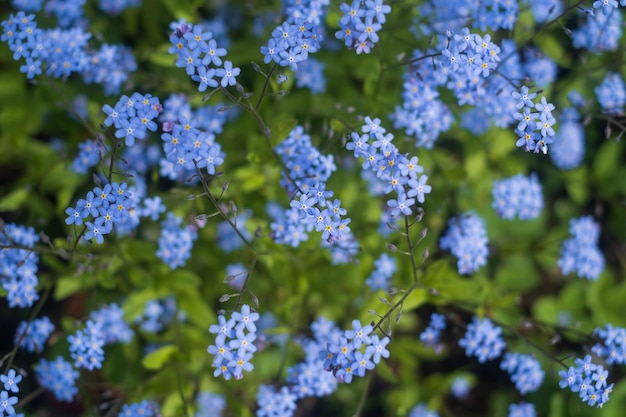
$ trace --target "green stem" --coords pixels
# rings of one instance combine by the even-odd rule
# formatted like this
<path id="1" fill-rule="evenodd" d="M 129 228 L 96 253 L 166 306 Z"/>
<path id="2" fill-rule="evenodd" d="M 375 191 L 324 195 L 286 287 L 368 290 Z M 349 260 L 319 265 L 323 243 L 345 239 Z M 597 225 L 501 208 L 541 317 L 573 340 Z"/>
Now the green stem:
<path id="1" fill-rule="evenodd" d="M 409 288 L 407 289 L 399 300 L 393 304 L 391 308 L 383 315 L 373 327 L 372 332 L 380 328 L 383 322 L 388 319 L 395 310 L 399 308 L 412 292 L 419 286 L 418 277 L 418 269 L 416 261 L 415 262 L 414 246 L 409 233 L 409 223 L 408 216 L 405 216 L 405 229 L 403 234 L 406 236 L 407 244 L 409 249 L 408 251 L 411 261 L 413 282 Z"/>
<path id="2" fill-rule="evenodd" d="M 33 400 L 40 395 L 45 392 L 45 388 L 41 387 L 39 387 L 33 391 L 29 393 L 25 396 L 16 404 L 15 409 L 18 410 L 29 403 L 29 402 Z"/>
<path id="3" fill-rule="evenodd" d="M 209 186 L 203 174 L 198 166 L 196 161 L 194 159 L 194 164 L 203 189 L 205 194 L 219 212 L 222 217 L 230 226 L 235 232 L 242 241 L 255 253 L 256 253 L 253 243 L 248 240 L 241 232 L 228 215 L 222 208 L 209 189 Z"/>
<path id="4" fill-rule="evenodd" d="M 259 256 L 255 253 L 251 262 L 248 268 L 247 274 L 241 290 L 238 295 L 234 309 L 235 311 L 239 307 L 242 297 L 247 287 L 248 282 L 256 265 L 257 260 Z"/>
<path id="5" fill-rule="evenodd" d="M 371 385 L 373 377 L 373 372 L 370 372 L 366 378 L 365 386 L 361 395 L 357 409 L 353 417 L 360 417 L 363 411 Z"/>
<path id="6" fill-rule="evenodd" d="M 274 64 L 266 76 L 266 79 L 264 83 L 258 100 L 254 108 L 254 111 L 258 111 L 259 108 L 265 96 L 265 93 L 270 81 L 270 79 L 278 64 L 274 62 Z"/>

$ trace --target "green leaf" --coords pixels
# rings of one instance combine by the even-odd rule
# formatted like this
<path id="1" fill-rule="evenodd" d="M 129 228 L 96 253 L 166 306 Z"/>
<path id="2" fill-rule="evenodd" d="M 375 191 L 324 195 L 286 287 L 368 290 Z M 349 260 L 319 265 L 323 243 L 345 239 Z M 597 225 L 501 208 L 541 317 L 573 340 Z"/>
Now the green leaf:
<path id="1" fill-rule="evenodd" d="M 620 163 L 621 157 L 621 144 L 623 141 L 616 143 L 610 140 L 606 140 L 599 149 L 594 159 L 592 171 L 592 176 L 595 183 L 600 184 L 606 181 L 611 181 L 614 177 L 615 170 Z"/>
<path id="2" fill-rule="evenodd" d="M 191 13 L 193 10 L 188 0 L 161 0 L 161 4 L 165 7 L 174 18 L 176 20 L 182 19 L 186 21 L 194 21 L 195 19 L 193 14 Z"/>
<path id="3" fill-rule="evenodd" d="M 217 319 L 214 312 L 207 306 L 207 302 L 202 298 L 200 293 L 189 288 L 189 291 L 182 294 L 177 298 L 179 304 L 179 308 L 187 313 L 189 320 L 202 328 L 206 328 L 210 325 L 217 322 Z"/>
<path id="4" fill-rule="evenodd" d="M 560 391 L 555 392 L 550 399 L 550 417 L 568 417 L 567 408 L 565 402 L 564 393 Z"/>
<path id="5" fill-rule="evenodd" d="M 467 156 L 465 163 L 465 168 L 469 179 L 475 179 L 483 175 L 486 165 L 486 154 L 482 151 L 474 152 Z"/>
<path id="6" fill-rule="evenodd" d="M 142 364 L 146 369 L 153 370 L 158 370 L 162 368 L 171 358 L 179 352 L 178 347 L 173 345 L 166 345 L 150 353 L 142 359 Z"/>
<path id="7" fill-rule="evenodd" d="M 95 279 L 86 275 L 81 275 L 77 276 L 68 276 L 59 278 L 56 284 L 54 292 L 54 299 L 58 301 L 66 298 L 80 291 L 85 289 L 92 288 L 95 284 Z"/>
<path id="8" fill-rule="evenodd" d="M 453 269 L 447 260 L 443 259 L 433 262 L 426 270 L 425 275 L 421 281 L 424 285 L 437 291 L 441 295 L 432 297 L 431 302 L 441 302 L 455 300 L 478 302 L 484 297 L 484 292 L 481 283 L 475 279 L 463 278 Z"/>
<path id="9" fill-rule="evenodd" d="M 151 53 L 149 59 L 150 62 L 156 65 L 168 68 L 173 68 L 177 57 L 169 53 L 170 44 L 162 44 Z"/>
<path id="10" fill-rule="evenodd" d="M 574 170 L 568 171 L 562 173 L 566 188 L 572 200 L 578 204 L 583 204 L 588 200 L 589 196 L 588 177 L 586 167 L 582 167 Z"/>
<path id="11" fill-rule="evenodd" d="M 298 123 L 297 119 L 294 118 L 289 115 L 278 115 L 275 120 L 270 126 L 272 134 L 271 138 L 272 146 L 275 146 L 282 142 L 296 126 Z"/>
<path id="12" fill-rule="evenodd" d="M 425 303 L 428 299 L 429 295 L 427 290 L 423 288 L 416 288 L 407 297 L 404 301 L 402 308 L 403 311 L 409 311 L 419 307 Z"/>
<path id="13" fill-rule="evenodd" d="M 514 254 L 503 259 L 496 273 L 496 281 L 510 290 L 523 292 L 534 288 L 539 282 L 539 276 L 532 260 L 528 257 Z"/>
<path id="14" fill-rule="evenodd" d="M 30 190 L 26 188 L 20 188 L 12 191 L 10 193 L 0 200 L 0 211 L 14 211 L 18 209 L 25 204 L 25 203 L 29 198 Z"/>
<path id="15" fill-rule="evenodd" d="M 556 302 L 554 298 L 549 296 L 545 296 L 540 298 L 534 303 L 532 308 L 533 312 L 533 317 L 540 321 L 543 321 L 547 323 L 557 323 L 558 310 Z"/>
<path id="16" fill-rule="evenodd" d="M 200 286 L 202 281 L 198 275 L 187 269 L 179 269 L 170 272 L 158 278 L 158 283 L 173 292 L 189 292 Z"/>
<path id="17" fill-rule="evenodd" d="M 236 182 L 238 191 L 247 193 L 258 190 L 266 186 L 270 182 L 270 178 L 267 177 L 261 169 L 261 166 L 252 164 L 240 168 L 234 171 L 232 178 L 232 182 Z"/>

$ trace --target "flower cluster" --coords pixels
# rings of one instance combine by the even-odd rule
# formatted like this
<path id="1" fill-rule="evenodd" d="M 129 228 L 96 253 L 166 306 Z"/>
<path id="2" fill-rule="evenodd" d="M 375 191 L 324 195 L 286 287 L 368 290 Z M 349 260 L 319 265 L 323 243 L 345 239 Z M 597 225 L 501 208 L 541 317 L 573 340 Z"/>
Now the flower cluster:
<path id="1" fill-rule="evenodd" d="M 445 316 L 441 314 L 436 313 L 432 313 L 429 324 L 420 335 L 420 340 L 428 346 L 434 347 L 437 351 L 440 344 L 439 339 L 441 331 L 446 328 Z"/>
<path id="2" fill-rule="evenodd" d="M 523 395 L 538 390 L 544 379 L 545 373 L 542 369 L 540 364 L 533 356 L 516 353 L 505 353 L 499 367 L 510 374 L 511 380 L 515 385 L 518 391 Z"/>
<path id="3" fill-rule="evenodd" d="M 361 322 L 357 320 L 353 320 L 352 325 L 352 330 L 346 330 L 336 343 L 328 342 L 326 348 L 319 353 L 319 357 L 324 360 L 323 366 L 326 371 L 330 371 L 339 382 L 350 383 L 354 376 L 363 377 L 367 370 L 372 370 L 380 361 L 381 357 L 385 358 L 389 357 L 389 352 L 386 347 L 390 340 L 387 336 L 381 339 L 376 335 L 372 335 L 373 325 L 368 325 L 362 326 Z"/>
<path id="4" fill-rule="evenodd" d="M 366 280 L 365 283 L 369 286 L 372 291 L 376 291 L 380 289 L 387 290 L 389 289 L 392 276 L 397 271 L 396 259 L 385 253 L 383 253 L 378 259 L 374 261 L 374 269 L 371 274 Z"/>
<path id="5" fill-rule="evenodd" d="M 327 344 L 337 342 L 343 333 L 333 322 L 320 317 L 315 321 L 310 326 L 314 339 L 306 339 L 298 341 L 306 355 L 305 359 L 301 362 L 289 368 L 287 372 L 288 375 L 286 379 L 289 384 L 289 391 L 299 399 L 312 396 L 320 397 L 329 395 L 335 392 L 338 386 L 338 381 L 330 372 L 320 372 L 323 368 L 325 358 L 320 358 L 319 352 L 323 350 Z"/>
<path id="6" fill-rule="evenodd" d="M 490 73 L 495 70 L 500 60 L 499 56 L 500 48 L 492 42 L 489 34 L 482 36 L 470 33 L 469 28 L 464 28 L 461 33 L 453 35 L 442 51 L 442 63 L 444 68 L 449 68 L 452 79 L 456 85 L 476 84 L 474 78 L 477 74 L 484 78 L 488 77 Z M 457 97 L 464 94 L 456 94 Z M 460 74 L 458 79 L 456 74 Z"/>
<path id="7" fill-rule="evenodd" d="M 394 123 L 394 128 L 403 129 L 405 134 L 415 139 L 415 147 L 431 149 L 440 133 L 446 131 L 451 127 L 453 120 L 452 114 L 448 108 L 443 102 L 436 87 L 445 82 L 445 76 L 438 72 L 433 71 L 429 64 L 424 61 L 419 61 L 409 67 L 403 74 L 404 81 L 401 95 L 402 105 L 396 106 L 394 111 L 390 116 Z"/>
<path id="8" fill-rule="evenodd" d="M 256 327 L 255 323 L 260 317 L 258 313 L 251 311 L 250 305 L 242 305 L 241 312 L 233 312 L 228 321 L 222 313 L 218 317 L 218 324 L 210 325 L 209 332 L 216 335 L 215 344 L 208 347 L 208 352 L 215 356 L 212 365 L 215 369 L 214 374 L 215 377 L 221 375 L 227 380 L 232 378 L 239 379 L 243 378 L 243 371 L 251 371 L 254 367 L 250 362 L 257 349 L 254 343 L 256 336 Z"/>
<path id="9" fill-rule="evenodd" d="M 67 402 L 71 402 L 78 391 L 76 385 L 76 381 L 79 376 L 79 372 L 72 367 L 71 363 L 66 361 L 59 355 L 54 361 L 49 361 L 43 358 L 35 368 L 36 376 L 42 387 L 52 392 L 57 400 Z"/>
<path id="10" fill-rule="evenodd" d="M 556 81 L 558 68 L 555 62 L 543 54 L 540 49 L 533 47 L 529 47 L 521 51 L 521 57 L 523 64 L 524 71 L 527 75 L 528 78 L 532 80 L 535 87 L 544 88 L 549 86 Z"/>
<path id="11" fill-rule="evenodd" d="M 174 121 L 166 121 L 163 125 L 164 132 L 161 136 L 165 157 L 173 165 L 177 178 L 182 175 L 191 176 L 195 175 L 197 169 L 206 169 L 207 172 L 212 175 L 216 173 L 216 169 L 224 162 L 225 154 L 221 149 L 220 144 L 215 141 L 215 135 L 207 132 L 196 127 L 188 120 L 182 117 Z"/>
<path id="12" fill-rule="evenodd" d="M 446 250 L 450 250 L 457 259 L 457 267 L 460 274 L 469 274 L 474 272 L 479 268 L 487 263 L 488 247 L 488 240 L 484 220 L 476 214 L 471 211 L 460 216 L 452 218 L 448 222 L 448 231 L 440 238 L 440 248 Z"/>
<path id="13" fill-rule="evenodd" d="M 591 406 L 601 407 L 609 400 L 609 396 L 613 388 L 613 384 L 607 385 L 608 371 L 603 368 L 603 366 L 593 363 L 590 355 L 586 355 L 584 359 L 576 358 L 575 362 L 575 366 L 570 366 L 567 371 L 563 370 L 559 371 L 559 376 L 561 380 L 558 385 L 563 389 L 568 388 L 573 392 L 577 392 L 581 400 Z"/>
<path id="14" fill-rule="evenodd" d="M 193 417 L 209 417 L 222 416 L 222 414 L 226 408 L 226 400 L 224 396 L 219 394 L 215 394 L 211 392 L 206 391 L 198 393 L 196 400 L 196 412 Z"/>
<path id="15" fill-rule="evenodd" d="M 436 411 L 432 410 L 431 410 L 424 404 L 420 403 L 411 409 L 408 415 L 408 417 L 439 417 L 439 415 Z"/>
<path id="16" fill-rule="evenodd" d="M 133 332 L 126 321 L 124 319 L 124 313 L 117 303 L 113 303 L 104 306 L 98 310 L 95 310 L 90 313 L 90 321 L 100 328 L 101 333 L 99 339 L 104 340 L 104 344 L 123 343 L 129 343 L 133 337 Z"/>
<path id="17" fill-rule="evenodd" d="M 540 23 L 544 23 L 550 19 L 555 18 L 563 12 L 563 5 L 560 0 L 551 0 L 543 1 L 540 3 L 530 0 L 524 0 L 524 2 L 529 8 L 535 18 L 535 22 Z"/>
<path id="18" fill-rule="evenodd" d="M 590 53 L 597 54 L 606 51 L 613 51 L 617 49 L 622 35 L 622 13 L 615 12 L 608 15 L 601 13 L 587 13 L 587 22 L 576 29 L 572 31 L 572 42 L 574 47 L 587 49 Z"/>
<path id="19" fill-rule="evenodd" d="M 297 247 L 302 242 L 308 240 L 308 234 L 313 230 L 322 231 L 322 245 L 329 248 L 333 257 L 333 262 L 340 263 L 346 262 L 356 254 L 355 240 L 348 226 L 350 219 L 341 217 L 347 213 L 339 199 L 330 200 L 334 193 L 326 188 L 326 182 L 336 168 L 332 155 L 323 155 L 312 145 L 310 136 L 304 133 L 302 127 L 296 126 L 290 133 L 288 137 L 275 148 L 289 172 L 283 172 L 281 184 L 294 198 L 290 203 L 290 209 L 277 211 L 270 213 L 275 220 L 270 226 L 272 230 L 272 238 L 277 242 Z"/>
<path id="20" fill-rule="evenodd" d="M 618 73 L 609 72 L 601 83 L 594 90 L 603 113 L 610 114 L 622 114 L 626 103 L 626 87 L 622 78 Z"/>
<path id="21" fill-rule="evenodd" d="M 357 54 L 363 53 L 368 54 L 373 47 L 379 40 L 378 32 L 382 29 L 382 25 L 386 22 L 386 14 L 391 13 L 391 6 L 383 4 L 383 0 L 369 0 L 365 1 L 357 0 L 353 0 L 351 4 L 343 3 L 340 6 L 340 10 L 344 13 L 339 22 L 340 30 L 335 33 L 336 38 L 343 41 L 345 45 L 350 49 L 355 49 Z"/>
<path id="22" fill-rule="evenodd" d="M 87 44 L 92 35 L 84 32 L 80 27 L 45 29 L 38 28 L 33 14 L 26 15 L 22 10 L 15 15 L 10 15 L 9 19 L 1 22 L 3 32 L 0 39 L 7 43 L 13 54 L 13 60 L 25 59 L 25 63 L 19 69 L 29 80 L 43 73 L 58 78 L 64 78 L 79 72 L 87 83 L 95 82 L 103 85 L 108 95 L 117 92 L 128 77 L 128 73 L 136 69 L 136 64 L 128 49 L 124 46 L 103 44 L 98 51 Z M 66 12 L 73 10 L 82 14 L 82 7 L 63 7 L 63 14 L 56 13 L 61 27 L 69 27 L 75 16 L 70 17 Z M 56 2 L 48 2 L 46 8 L 47 13 L 58 12 L 52 7 Z M 79 6 L 77 1 L 71 6 Z"/>
<path id="23" fill-rule="evenodd" d="M 564 108 L 561 114 L 559 131 L 555 134 L 551 148 L 550 156 L 552 161 L 559 169 L 566 170 L 578 167 L 582 162 L 585 152 L 585 132 L 580 120 L 580 116 L 575 108 Z"/>
<path id="24" fill-rule="evenodd" d="M 103 347 L 105 343 L 105 334 L 102 328 L 101 323 L 97 323 L 91 320 L 87 320 L 84 330 L 79 330 L 74 334 L 68 336 L 67 340 L 70 345 L 69 349 L 74 360 L 74 365 L 79 368 L 83 368 L 89 370 L 100 369 L 104 360 L 104 354 Z"/>
<path id="25" fill-rule="evenodd" d="M 574 272 L 581 278 L 585 278 L 591 280 L 596 280 L 605 268 L 605 260 L 603 255 L 598 246 L 598 242 L 600 230 L 598 225 L 591 216 L 583 216 L 582 218 L 570 219 L 569 230 L 572 237 L 564 241 L 562 247 L 560 257 L 557 264 L 564 275 Z"/>
<path id="26" fill-rule="evenodd" d="M 418 156 L 402 155 L 392 141 L 395 137 L 390 133 L 386 133 L 386 129 L 380 126 L 380 119 L 376 118 L 365 117 L 365 124 L 361 127 L 362 135 L 352 131 L 351 141 L 346 143 L 346 149 L 353 151 L 355 157 L 365 158 L 361 168 L 374 172 L 379 180 L 385 184 L 383 191 L 385 194 L 396 193 L 398 197 L 387 200 L 387 204 L 391 209 L 391 217 L 402 215 L 407 216 L 412 214 L 412 208 L 416 203 L 423 204 L 425 200 L 425 195 L 431 193 L 432 187 L 427 184 L 428 176 L 419 174 L 425 170 L 418 163 Z"/>
<path id="27" fill-rule="evenodd" d="M 515 176 L 497 181 L 494 180 L 492 189 L 493 201 L 492 206 L 500 217 L 511 221 L 517 217 L 521 220 L 530 220 L 538 217 L 544 205 L 542 193 L 542 187 L 537 178 L 537 174 L 532 174 L 528 177 L 521 174 Z"/>
<path id="28" fill-rule="evenodd" d="M 142 0 L 98 0 L 98 7 L 103 11 L 111 15 L 119 15 L 120 13 L 128 8 L 140 6 Z"/>
<path id="29" fill-rule="evenodd" d="M 349 235 L 350 231 L 350 218 L 341 218 L 347 213 L 346 209 L 341 207 L 341 202 L 338 198 L 331 202 L 333 192 L 325 189 L 325 183 L 318 183 L 313 185 L 306 193 L 302 194 L 298 198 L 291 201 L 290 206 L 298 211 L 298 215 L 301 222 L 307 230 L 314 228 L 317 232 L 322 232 L 322 238 L 328 242 L 332 243 Z"/>
<path id="30" fill-rule="evenodd" d="M 466 398 L 471 390 L 472 386 L 469 379 L 464 376 L 458 376 L 452 381 L 450 389 L 451 393 L 454 397 L 458 399 L 462 399 Z"/>
<path id="31" fill-rule="evenodd" d="M 323 155 L 312 143 L 311 136 L 305 133 L 303 126 L 296 126 L 282 142 L 275 147 L 276 153 L 280 156 L 289 172 L 283 174 L 280 184 L 289 194 L 293 194 L 298 191 L 306 193 L 317 184 L 327 182 L 331 175 L 336 169 L 333 155 Z M 295 181 L 295 185 L 290 181 Z"/>
<path id="32" fill-rule="evenodd" d="M 508 417 L 536 417 L 536 411 L 534 405 L 531 403 L 520 403 L 518 404 L 510 404 Z"/>
<path id="33" fill-rule="evenodd" d="M 113 224 L 122 224 L 126 222 L 130 216 L 129 211 L 129 207 L 131 204 L 131 194 L 127 189 L 128 185 L 124 182 L 120 184 L 115 182 L 111 184 L 107 184 L 102 187 L 96 186 L 93 190 L 88 192 L 85 199 L 79 199 L 75 207 L 69 207 L 64 211 L 68 216 L 64 222 L 68 225 L 84 225 L 86 232 L 83 237 L 87 240 L 94 240 L 99 244 L 104 243 L 104 235 L 111 233 L 113 229 Z M 85 221 L 91 217 L 93 221 Z"/>
<path id="34" fill-rule="evenodd" d="M 135 322 L 139 324 L 140 328 L 145 332 L 156 333 L 162 330 L 168 325 L 178 316 L 183 321 L 184 317 L 184 313 L 180 310 L 177 309 L 176 297 L 170 296 L 162 300 L 149 300 L 145 305 L 143 313 L 135 319 Z"/>
<path id="35" fill-rule="evenodd" d="M 191 255 L 191 251 L 194 242 L 197 238 L 198 234 L 194 227 L 190 225 L 186 227 L 181 227 L 182 223 L 182 219 L 176 216 L 171 212 L 167 212 L 167 218 L 161 224 L 161 233 L 158 242 L 157 256 L 173 270 L 184 265 Z"/>
<path id="36" fill-rule="evenodd" d="M 34 319 L 30 322 L 24 321 L 20 322 L 14 338 L 14 343 L 31 353 L 43 351 L 44 346 L 49 336 L 54 330 L 54 326 L 47 316 L 42 316 L 42 317 Z"/>
<path id="37" fill-rule="evenodd" d="M 596 343 L 592 348 L 592 352 L 596 355 L 602 358 L 606 358 L 606 362 L 608 365 L 619 364 L 626 364 L 626 328 L 614 327 L 610 324 L 607 324 L 605 328 L 596 328 L 594 331 L 594 335 L 602 340 L 602 343 Z"/>
<path id="38" fill-rule="evenodd" d="M 121 411 L 118 415 L 118 417 L 152 417 L 155 415 L 156 407 L 154 404 L 144 400 L 139 403 L 133 403 L 129 405 L 128 404 L 124 404 Z"/>
<path id="39" fill-rule="evenodd" d="M 614 12 L 618 7 L 618 0 L 595 0 L 592 5 L 593 9 L 600 9 L 603 14 L 608 16 Z M 621 6 L 626 5 L 626 1 L 625 3 L 624 0 L 621 0 Z"/>
<path id="40" fill-rule="evenodd" d="M 288 388 L 283 386 L 278 390 L 271 386 L 265 385 L 260 385 L 257 395 L 257 400 L 258 408 L 256 416 L 259 417 L 289 417 L 293 415 L 296 409 L 296 402 L 297 398 Z"/>
<path id="41" fill-rule="evenodd" d="M 39 298 L 36 288 L 39 282 L 37 275 L 39 257 L 38 253 L 28 249 L 40 240 L 32 227 L 26 227 L 12 223 L 6 224 L 0 224 L 0 245 L 5 245 L 9 247 L 0 251 L 0 284 L 6 293 L 6 297 L 10 308 L 20 308 L 31 307 Z"/>
<path id="42" fill-rule="evenodd" d="M 308 88 L 312 94 L 318 94 L 326 92 L 326 79 L 323 74 L 325 66 L 324 63 L 313 58 L 310 58 L 300 63 L 298 71 L 295 75 L 295 83 L 298 88 Z"/>
<path id="43" fill-rule="evenodd" d="M 516 22 L 519 8 L 518 2 L 512 1 L 507 1 L 503 2 L 498 0 L 484 0 L 476 3 L 476 8 L 473 15 L 474 21 L 474 25 L 484 32 L 488 28 L 495 30 L 500 29 L 512 30 Z"/>
<path id="44" fill-rule="evenodd" d="M 552 126 L 556 123 L 556 119 L 552 116 L 552 111 L 555 107 L 552 103 L 548 103 L 542 95 L 540 104 L 532 101 L 537 95 L 536 93 L 529 93 L 527 86 L 522 86 L 519 92 L 516 91 L 512 93 L 513 98 L 517 100 L 516 108 L 519 110 L 512 115 L 519 122 L 514 132 L 519 136 L 515 146 L 519 147 L 524 147 L 527 152 L 533 151 L 535 153 L 543 152 L 546 155 L 548 151 L 548 144 L 552 143 L 555 132 Z M 536 109 L 539 113 L 532 111 Z"/>
<path id="45" fill-rule="evenodd" d="M 85 174 L 102 159 L 105 150 L 101 143 L 96 140 L 88 139 L 78 145 L 79 149 L 79 153 L 74 159 L 72 163 L 72 170 L 79 174 Z"/>
<path id="46" fill-rule="evenodd" d="M 113 108 L 108 104 L 103 106 L 102 110 L 107 116 L 103 124 L 108 127 L 113 125 L 116 130 L 114 135 L 119 139 L 124 138 L 126 146 L 133 146 L 136 139 L 144 139 L 148 130 L 152 131 L 156 131 L 157 127 L 155 120 L 163 110 L 158 98 L 148 94 L 143 95 L 136 92 L 129 97 L 123 94 Z"/>
<path id="47" fill-rule="evenodd" d="M 480 363 L 495 359 L 501 355 L 506 345 L 501 335 L 502 329 L 494 324 L 489 318 L 478 319 L 475 315 L 472 321 L 467 327 L 466 333 L 459 341 L 459 346 L 465 348 L 466 355 L 470 357 L 475 355 Z"/>
<path id="48" fill-rule="evenodd" d="M 218 87 L 218 78 L 222 87 L 232 86 L 236 85 L 236 78 L 240 73 L 240 68 L 232 66 L 232 61 L 222 62 L 221 57 L 225 56 L 227 52 L 225 48 L 219 48 L 211 32 L 205 30 L 203 26 L 199 24 L 194 25 L 187 23 L 181 23 L 171 35 L 169 39 L 172 44 L 168 53 L 177 55 L 176 67 L 185 68 L 188 75 L 195 81 L 199 83 L 198 90 L 202 92 L 209 87 Z M 211 65 L 217 67 L 212 69 Z"/>
<path id="49" fill-rule="evenodd" d="M 298 71 L 298 63 L 306 61 L 309 53 L 314 53 L 319 50 L 322 37 L 318 32 L 318 27 L 305 19 L 289 17 L 285 22 L 275 28 L 272 32 L 268 44 L 261 47 L 260 51 L 264 56 L 264 63 L 268 64 L 272 61 L 283 67 L 289 67 L 294 71 Z"/>

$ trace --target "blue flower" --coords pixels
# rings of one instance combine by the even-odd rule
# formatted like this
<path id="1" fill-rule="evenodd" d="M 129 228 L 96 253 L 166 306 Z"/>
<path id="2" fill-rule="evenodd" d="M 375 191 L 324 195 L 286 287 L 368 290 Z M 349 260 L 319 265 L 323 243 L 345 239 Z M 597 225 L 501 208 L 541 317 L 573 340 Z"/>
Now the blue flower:
<path id="1" fill-rule="evenodd" d="M 492 206 L 500 217 L 511 221 L 517 217 L 521 220 L 530 220 L 538 217 L 544 205 L 542 191 L 542 187 L 538 180 L 536 174 L 531 174 L 528 178 L 520 174 L 519 175 L 493 182 L 493 186 L 492 190 L 493 200 Z"/>
<path id="2" fill-rule="evenodd" d="M 476 356 L 479 362 L 483 363 L 488 360 L 492 360 L 500 356 L 502 352 L 507 346 L 501 336 L 502 329 L 492 323 L 488 318 L 479 319 L 474 315 L 472 323 L 468 324 L 466 333 L 459 341 L 459 346 L 465 348 L 467 357 Z"/>
<path id="3" fill-rule="evenodd" d="M 406 215 L 411 215 L 412 213 L 411 207 L 415 204 L 415 199 L 411 198 L 407 198 L 407 194 L 403 192 L 399 194 L 397 199 L 392 199 L 387 201 L 387 205 L 392 208 L 391 216 Z"/>
<path id="4" fill-rule="evenodd" d="M 15 369 L 9 369 L 6 375 L 0 375 L 0 383 L 4 384 L 4 390 L 14 393 L 19 393 L 19 388 L 18 384 L 22 381 L 22 375 L 16 373 Z"/>
<path id="5" fill-rule="evenodd" d="M 13 406 L 18 403 L 18 397 L 14 396 L 10 397 L 8 391 L 0 391 L 0 411 L 4 415 L 5 411 L 7 416 L 13 416 L 16 414 L 15 410 Z"/>
<path id="6" fill-rule="evenodd" d="M 417 197 L 417 201 L 421 204 L 423 204 L 425 200 L 425 194 L 429 194 L 433 188 L 425 182 L 428 180 L 428 176 L 424 175 L 421 175 L 418 181 L 414 177 L 408 181 L 408 185 L 410 188 L 407 194 L 410 197 Z"/>
<path id="7" fill-rule="evenodd" d="M 517 100 L 516 106 L 519 110 L 524 107 L 530 108 L 534 107 L 533 99 L 538 95 L 535 93 L 530 93 L 527 86 L 522 86 L 519 92 L 516 91 L 512 92 L 512 96 Z"/>
<path id="8" fill-rule="evenodd" d="M 365 326 L 362 326 L 359 320 L 353 320 L 352 325 L 353 329 L 345 332 L 345 336 L 349 339 L 352 339 L 353 348 L 357 349 L 363 344 L 370 344 L 371 340 L 370 335 L 373 329 L 372 325 L 369 324 Z"/>
<path id="9" fill-rule="evenodd" d="M 519 404 L 511 404 L 509 407 L 509 412 L 508 417 L 536 417 L 536 411 L 534 405 L 531 403 L 521 403 Z"/>
<path id="10" fill-rule="evenodd" d="M 201 63 L 206 66 L 210 64 L 217 66 L 221 66 L 222 62 L 221 57 L 226 55 L 227 52 L 225 48 L 219 48 L 215 39 L 210 39 L 207 46 L 208 49 Z"/>
<path id="11" fill-rule="evenodd" d="M 231 61 L 225 61 L 223 68 L 218 68 L 215 73 L 216 77 L 221 78 L 221 87 L 234 86 L 236 83 L 236 78 L 240 73 L 240 68 L 237 67 L 233 68 Z"/>
<path id="12" fill-rule="evenodd" d="M 182 219 L 178 218 L 172 213 L 168 211 L 167 218 L 161 224 L 162 228 L 158 243 L 157 256 L 173 270 L 184 265 L 191 255 L 191 250 L 198 234 L 191 226 L 181 227 Z"/>
<path id="13" fill-rule="evenodd" d="M 560 258 L 557 263 L 563 274 L 567 274 L 574 272 L 581 278 L 585 278 L 591 280 L 596 280 L 605 268 L 605 260 L 603 255 L 597 245 L 600 230 L 598 224 L 594 222 L 591 216 L 585 216 L 580 218 L 570 220 L 570 232 L 573 236 L 563 242 Z"/>
<path id="14" fill-rule="evenodd" d="M 230 340 L 229 347 L 234 350 L 237 349 L 237 355 L 241 357 L 247 353 L 247 352 L 252 353 L 256 352 L 257 349 L 253 342 L 256 338 L 256 333 L 252 332 L 246 333 L 242 330 L 238 330 L 236 333 L 236 339 Z"/>
<path id="15" fill-rule="evenodd" d="M 46 341 L 50 335 L 54 330 L 54 326 L 47 316 L 43 316 L 30 322 L 22 321 L 18 327 L 15 335 L 14 342 L 15 344 L 31 353 L 37 352 L 38 353 L 42 352 Z"/>
<path id="16" fill-rule="evenodd" d="M 145 400 L 139 403 L 127 404 L 123 404 L 121 411 L 118 415 L 118 417 L 153 417 L 155 414 L 155 406 L 147 401 Z"/>
<path id="17" fill-rule="evenodd" d="M 90 222 L 86 222 L 87 231 L 84 236 L 84 240 L 90 240 L 95 239 L 96 243 L 101 244 L 104 242 L 104 236 L 109 230 L 104 227 L 104 220 L 101 216 L 95 219 L 95 223 Z"/>
<path id="18" fill-rule="evenodd" d="M 488 252 L 488 240 L 485 227 L 484 220 L 473 212 L 469 212 L 453 219 L 448 220 L 448 230 L 440 240 L 440 244 L 441 248 L 450 250 L 457 259 L 457 268 L 460 274 L 467 274 L 475 272 L 477 269 L 486 264 Z"/>
<path id="19" fill-rule="evenodd" d="M 84 368 L 88 370 L 98 369 L 102 367 L 102 363 L 104 359 L 104 352 L 102 348 L 105 342 L 100 324 L 88 319 L 85 330 L 78 330 L 75 334 L 67 336 L 67 340 L 70 344 L 69 349 L 72 357 L 75 361 L 75 366 Z"/>
<path id="20" fill-rule="evenodd" d="M 386 346 L 390 341 L 389 337 L 386 336 L 381 339 L 376 335 L 372 335 L 369 345 L 366 348 L 366 352 L 369 351 L 375 364 L 379 363 L 381 357 L 388 358 L 390 354 L 386 347 Z"/>
<path id="21" fill-rule="evenodd" d="M 516 353 L 506 353 L 501 363 L 500 367 L 511 375 L 511 380 L 522 395 L 538 390 L 542 383 L 545 374 L 537 360 L 533 357 L 529 355 L 523 355 Z"/>
<path id="22" fill-rule="evenodd" d="M 212 68 L 208 68 L 204 66 L 199 66 L 196 74 L 192 76 L 192 80 L 199 82 L 198 91 L 203 92 L 209 87 L 218 87 L 218 82 L 214 78 L 216 75 L 216 71 Z"/>

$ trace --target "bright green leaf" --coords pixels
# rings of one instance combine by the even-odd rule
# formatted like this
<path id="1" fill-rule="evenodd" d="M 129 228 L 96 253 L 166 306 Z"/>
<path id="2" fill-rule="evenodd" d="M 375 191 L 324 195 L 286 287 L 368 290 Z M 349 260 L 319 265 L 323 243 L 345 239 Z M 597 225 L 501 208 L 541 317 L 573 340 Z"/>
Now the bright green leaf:
<path id="1" fill-rule="evenodd" d="M 142 360 L 142 364 L 146 369 L 153 370 L 158 370 L 162 368 L 173 356 L 177 354 L 179 350 L 177 346 L 171 345 L 167 345 L 161 347 L 145 356 Z"/>

